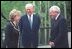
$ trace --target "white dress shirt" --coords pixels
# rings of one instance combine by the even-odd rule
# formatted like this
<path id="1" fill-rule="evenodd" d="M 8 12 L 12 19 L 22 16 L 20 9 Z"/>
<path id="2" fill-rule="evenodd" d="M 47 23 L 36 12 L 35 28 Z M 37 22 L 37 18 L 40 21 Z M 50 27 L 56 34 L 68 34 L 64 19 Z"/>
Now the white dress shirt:
<path id="1" fill-rule="evenodd" d="M 60 14 L 58 14 L 55 19 L 56 20 L 57 20 Z"/>

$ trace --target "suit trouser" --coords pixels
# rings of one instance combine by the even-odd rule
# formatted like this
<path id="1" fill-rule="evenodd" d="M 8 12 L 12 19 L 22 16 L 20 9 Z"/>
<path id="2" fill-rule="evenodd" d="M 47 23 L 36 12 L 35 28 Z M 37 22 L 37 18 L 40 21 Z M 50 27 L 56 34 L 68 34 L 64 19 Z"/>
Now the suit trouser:
<path id="1" fill-rule="evenodd" d="M 25 49 L 26 48 L 37 48 L 38 44 L 38 40 L 34 40 L 37 38 L 31 40 L 31 39 L 26 40 L 28 39 L 22 41 L 22 43 Z"/>

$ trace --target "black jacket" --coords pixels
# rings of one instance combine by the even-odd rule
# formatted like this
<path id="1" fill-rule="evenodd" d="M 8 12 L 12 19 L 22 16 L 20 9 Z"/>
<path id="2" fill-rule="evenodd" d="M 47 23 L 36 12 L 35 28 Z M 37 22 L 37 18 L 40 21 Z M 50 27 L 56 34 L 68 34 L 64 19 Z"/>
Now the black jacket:
<path id="1" fill-rule="evenodd" d="M 5 32 L 5 42 L 9 49 L 10 48 L 16 48 L 18 44 L 18 40 L 19 32 L 18 31 L 14 29 L 13 25 L 9 22 L 6 27 Z"/>
<path id="2" fill-rule="evenodd" d="M 51 36 L 50 40 L 54 42 L 55 44 L 55 48 L 68 48 L 68 35 L 67 24 L 66 19 L 62 16 L 60 15 L 57 20 L 52 20 L 51 23 L 52 27 L 51 28 Z"/>

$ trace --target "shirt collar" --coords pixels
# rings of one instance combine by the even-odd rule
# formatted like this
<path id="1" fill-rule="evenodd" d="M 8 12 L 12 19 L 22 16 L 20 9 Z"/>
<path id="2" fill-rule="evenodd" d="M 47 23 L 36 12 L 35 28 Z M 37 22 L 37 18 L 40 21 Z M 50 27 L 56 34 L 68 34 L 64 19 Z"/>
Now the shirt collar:
<path id="1" fill-rule="evenodd" d="M 56 20 L 57 20 L 60 14 L 58 14 L 55 19 Z"/>
<path id="2" fill-rule="evenodd" d="M 27 14 L 27 15 L 29 19 L 29 14 Z M 33 14 L 31 14 L 31 17 L 33 17 Z"/>

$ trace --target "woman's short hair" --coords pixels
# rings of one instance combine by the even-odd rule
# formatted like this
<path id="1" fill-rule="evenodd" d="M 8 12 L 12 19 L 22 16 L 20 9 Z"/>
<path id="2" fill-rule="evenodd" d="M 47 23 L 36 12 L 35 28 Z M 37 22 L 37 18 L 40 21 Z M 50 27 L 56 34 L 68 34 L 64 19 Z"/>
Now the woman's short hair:
<path id="1" fill-rule="evenodd" d="M 21 15 L 21 11 L 14 9 L 10 12 L 9 17 L 10 22 L 11 21 L 14 21 L 14 19 L 16 15 L 17 12 L 20 16 Z"/>

